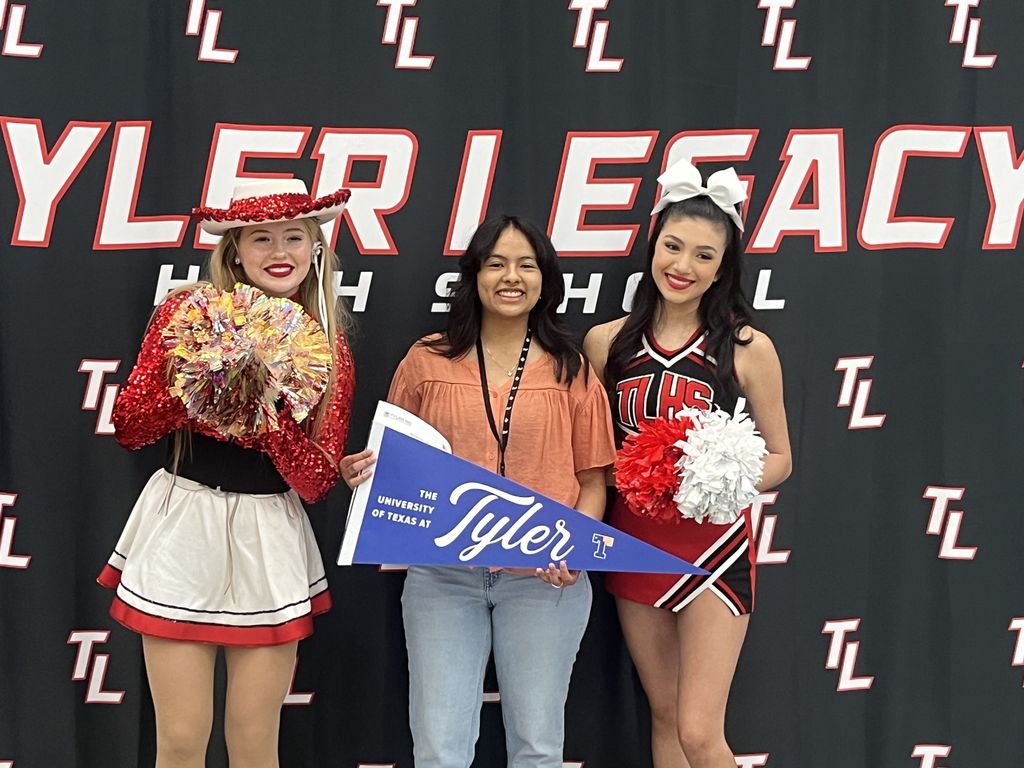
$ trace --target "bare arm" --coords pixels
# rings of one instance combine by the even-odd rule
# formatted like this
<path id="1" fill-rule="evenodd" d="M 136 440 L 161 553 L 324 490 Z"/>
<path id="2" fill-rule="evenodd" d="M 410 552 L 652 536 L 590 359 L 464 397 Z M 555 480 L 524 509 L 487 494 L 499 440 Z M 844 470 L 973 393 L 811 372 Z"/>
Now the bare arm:
<path id="1" fill-rule="evenodd" d="M 783 395 L 783 386 L 781 366 L 775 348 L 768 336 L 751 328 L 753 339 L 749 345 L 743 346 L 737 345 L 735 355 L 737 375 L 758 429 L 765 440 L 769 454 L 765 457 L 763 478 L 756 488 L 761 491 L 776 487 L 790 475 L 792 467 L 791 451 Z"/>
<path id="2" fill-rule="evenodd" d="M 605 510 L 606 496 L 605 473 L 605 467 L 598 467 L 577 472 L 576 476 L 580 486 L 579 496 L 575 508 L 580 512 L 596 520 L 602 520 Z"/>
<path id="3" fill-rule="evenodd" d="M 610 346 L 615 336 L 624 323 L 626 318 L 621 318 L 616 320 L 593 327 L 585 336 L 583 344 L 584 353 L 600 379 L 603 381 Z"/>
<path id="4" fill-rule="evenodd" d="M 604 381 L 609 349 L 614 338 L 625 322 L 626 318 L 624 317 L 619 319 L 593 327 L 586 335 L 583 343 L 584 353 L 601 381 Z M 614 465 L 605 469 L 603 482 L 607 486 L 614 486 Z"/>

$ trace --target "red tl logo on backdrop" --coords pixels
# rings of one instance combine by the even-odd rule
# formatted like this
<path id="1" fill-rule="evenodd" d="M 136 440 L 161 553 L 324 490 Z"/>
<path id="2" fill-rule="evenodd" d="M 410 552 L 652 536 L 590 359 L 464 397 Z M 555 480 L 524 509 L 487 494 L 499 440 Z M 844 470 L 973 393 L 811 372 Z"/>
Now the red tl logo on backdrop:
<path id="1" fill-rule="evenodd" d="M 377 0 L 377 7 L 388 7 L 381 41 L 382 45 L 396 45 L 397 49 L 394 69 L 430 70 L 434 61 L 434 55 L 414 54 L 419 18 L 402 15 L 405 9 L 415 7 L 419 0 Z"/>
<path id="2" fill-rule="evenodd" d="M 839 357 L 834 371 L 843 371 L 843 376 L 836 407 L 850 408 L 848 430 L 882 428 L 886 418 L 886 414 L 867 414 L 868 402 L 873 382 L 869 379 L 860 378 L 861 372 L 869 369 L 874 361 L 874 356 Z"/>
<path id="3" fill-rule="evenodd" d="M 594 19 L 594 11 L 605 11 L 608 7 L 611 0 L 570 0 L 568 10 L 578 12 L 577 23 L 573 39 L 573 48 L 587 48 L 586 72 L 621 72 L 624 62 L 623 58 L 605 58 L 604 51 L 611 25 L 610 19 Z"/>
<path id="4" fill-rule="evenodd" d="M 6 568 L 22 570 L 28 568 L 31 561 L 31 555 L 17 554 L 13 551 L 15 530 L 18 519 L 9 515 L 4 516 L 4 507 L 13 507 L 19 494 L 0 492 L 0 568 Z"/>
<path id="5" fill-rule="evenodd" d="M 783 9 L 789 10 L 795 7 L 797 0 L 758 0 L 758 9 L 767 10 L 761 43 L 762 47 L 775 47 L 774 70 L 807 70 L 813 57 L 807 56 L 793 56 L 791 52 L 797 24 L 795 19 L 781 19 L 781 13 Z"/>
<path id="6" fill-rule="evenodd" d="M 0 53 L 5 56 L 24 58 L 39 58 L 42 54 L 44 46 L 39 43 L 24 43 L 21 38 L 27 10 L 27 6 L 20 4 L 8 4 L 8 0 L 0 0 L 0 29 L 4 30 L 3 43 Z"/>
<path id="7" fill-rule="evenodd" d="M 200 43 L 198 57 L 198 61 L 232 64 L 237 60 L 238 50 L 218 47 L 218 38 L 222 16 L 222 10 L 206 10 L 205 0 L 190 0 L 189 5 L 186 26 L 186 36 L 200 36 Z"/>
<path id="8" fill-rule="evenodd" d="M 860 642 L 846 640 L 847 634 L 857 631 L 861 621 L 860 617 L 844 619 L 828 620 L 823 625 L 822 634 L 831 634 L 825 666 L 826 670 L 839 670 L 836 690 L 840 692 L 858 691 L 871 689 L 875 676 L 855 676 L 855 670 Z"/>
<path id="9" fill-rule="evenodd" d="M 973 560 L 977 552 L 977 546 L 963 546 L 958 543 L 960 527 L 964 514 L 962 510 L 949 509 L 950 501 L 961 501 L 966 490 L 961 487 L 927 486 L 921 498 L 933 500 L 926 529 L 928 535 L 942 536 L 938 553 L 939 559 L 966 560 Z"/>
<path id="10" fill-rule="evenodd" d="M 85 411 L 97 411 L 97 418 L 94 432 L 98 435 L 114 435 L 114 428 L 111 419 L 113 407 L 120 385 L 115 383 L 105 383 L 105 377 L 118 371 L 121 361 L 105 359 L 82 359 L 77 372 L 88 374 L 81 408 Z"/>
<path id="11" fill-rule="evenodd" d="M 955 8 L 949 39 L 949 44 L 958 44 L 964 46 L 961 68 L 993 68 L 997 59 L 997 54 L 981 54 L 977 52 L 982 19 L 970 16 L 970 9 L 977 8 L 982 0 L 945 0 L 945 6 Z"/>
<path id="12" fill-rule="evenodd" d="M 751 503 L 750 508 L 751 524 L 756 544 L 755 561 L 757 565 L 781 565 L 787 563 L 791 554 L 791 550 L 773 550 L 773 541 L 778 515 L 765 513 L 764 508 L 775 503 L 779 495 L 779 491 L 769 491 L 758 495 Z"/>
<path id="13" fill-rule="evenodd" d="M 920 768 L 945 768 L 947 767 L 938 765 L 937 758 L 947 758 L 950 754 L 952 749 L 951 745 L 927 744 L 916 744 L 910 756 L 920 758 Z"/>
<path id="14" fill-rule="evenodd" d="M 1011 667 L 1024 667 L 1024 617 L 1016 617 L 1010 620 L 1009 631 L 1018 633 L 1017 634 L 1011 659 Z M 1024 680 L 1022 680 L 1022 688 L 1024 688 Z"/>
<path id="15" fill-rule="evenodd" d="M 71 679 L 75 681 L 88 680 L 84 703 L 93 704 L 120 704 L 125 696 L 125 691 L 112 691 L 104 689 L 106 672 L 108 668 L 109 654 L 95 653 L 95 646 L 105 643 L 109 640 L 110 631 L 100 630 L 74 630 L 70 633 L 67 644 L 78 644 Z"/>

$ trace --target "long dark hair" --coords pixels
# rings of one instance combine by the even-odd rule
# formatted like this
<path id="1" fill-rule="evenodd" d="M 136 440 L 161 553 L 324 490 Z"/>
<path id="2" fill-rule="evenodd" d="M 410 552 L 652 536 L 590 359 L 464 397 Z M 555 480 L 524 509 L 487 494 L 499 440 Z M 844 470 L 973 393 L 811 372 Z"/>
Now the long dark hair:
<path id="1" fill-rule="evenodd" d="M 489 218 L 479 225 L 459 262 L 460 277 L 451 290 L 448 323 L 441 337 L 423 344 L 450 359 L 460 359 L 474 348 L 481 331 L 482 308 L 477 287 L 477 275 L 484 260 L 490 256 L 499 237 L 509 226 L 523 234 L 533 249 L 542 278 L 541 297 L 530 312 L 528 322 L 536 340 L 554 358 L 556 378 L 570 385 L 582 367 L 582 347 L 558 315 L 557 310 L 564 297 L 564 284 L 556 252 L 550 240 L 542 230 L 527 220 L 516 216 L 501 214 Z"/>
<path id="2" fill-rule="evenodd" d="M 735 397 L 741 394 L 734 373 L 734 345 L 748 345 L 751 339 L 742 340 L 738 333 L 750 324 L 753 308 L 742 292 L 741 233 L 725 213 L 705 195 L 674 203 L 659 213 L 649 239 L 645 269 L 637 287 L 630 314 L 610 345 L 606 367 L 605 380 L 609 388 L 613 388 L 639 347 L 644 333 L 652 326 L 664 299 L 652 277 L 652 265 L 657 241 L 666 222 L 685 217 L 705 220 L 719 226 L 727 233 L 726 244 L 717 279 L 701 298 L 697 315 L 707 334 L 706 351 L 717 363 L 709 368 L 724 395 Z"/>

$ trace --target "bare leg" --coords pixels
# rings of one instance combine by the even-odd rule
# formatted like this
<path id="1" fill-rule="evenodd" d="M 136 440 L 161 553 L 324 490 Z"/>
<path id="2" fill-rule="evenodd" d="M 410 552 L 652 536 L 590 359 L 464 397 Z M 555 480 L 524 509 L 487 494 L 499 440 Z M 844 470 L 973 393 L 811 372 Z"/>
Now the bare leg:
<path id="1" fill-rule="evenodd" d="M 669 611 L 616 597 L 616 604 L 623 633 L 649 703 L 652 720 L 652 755 L 654 768 L 690 768 L 679 740 L 678 692 L 679 648 L 677 615 Z"/>
<path id="2" fill-rule="evenodd" d="M 226 648 L 228 678 L 226 699 L 225 734 L 231 768 L 278 768 L 278 739 L 281 709 L 292 680 L 296 655 L 297 642 L 253 648 Z"/>
<path id="3" fill-rule="evenodd" d="M 157 751 L 156 768 L 203 768 L 212 725 L 213 705 L 213 677 L 216 654 L 216 646 L 143 636 L 143 645 L 147 674 L 155 708 L 157 732 Z"/>
<path id="4" fill-rule="evenodd" d="M 735 761 L 724 734 L 725 711 L 732 680 L 749 621 L 749 615 L 736 617 L 722 601 L 709 591 L 705 591 L 680 612 L 677 619 L 679 646 L 679 739 L 692 768 L 735 768 Z"/>

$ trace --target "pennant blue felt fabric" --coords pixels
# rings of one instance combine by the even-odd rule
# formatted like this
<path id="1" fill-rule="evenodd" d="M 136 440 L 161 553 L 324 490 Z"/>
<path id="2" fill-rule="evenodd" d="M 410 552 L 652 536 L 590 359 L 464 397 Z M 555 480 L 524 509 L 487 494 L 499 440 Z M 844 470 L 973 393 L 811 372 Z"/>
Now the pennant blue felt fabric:
<path id="1" fill-rule="evenodd" d="M 570 569 L 706 575 L 703 570 L 501 476 L 446 452 L 448 445 L 442 436 L 416 417 L 392 405 L 381 402 L 372 425 L 369 446 L 378 456 L 370 479 L 355 489 L 338 563 L 343 566 L 356 563 L 541 568 L 564 559 Z"/>

